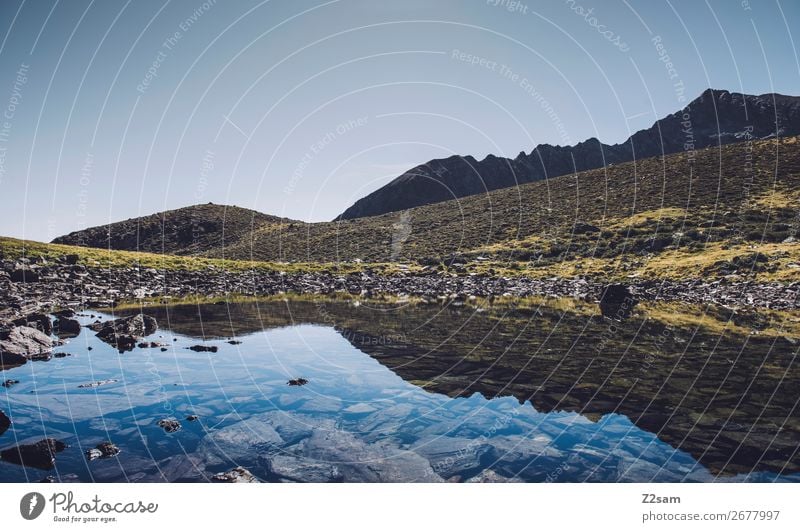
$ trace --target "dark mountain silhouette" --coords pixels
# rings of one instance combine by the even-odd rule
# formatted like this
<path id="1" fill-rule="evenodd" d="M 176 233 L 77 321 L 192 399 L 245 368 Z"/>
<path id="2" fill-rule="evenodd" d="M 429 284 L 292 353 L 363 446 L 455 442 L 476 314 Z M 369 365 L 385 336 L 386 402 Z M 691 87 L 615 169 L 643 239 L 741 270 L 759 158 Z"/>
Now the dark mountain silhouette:
<path id="1" fill-rule="evenodd" d="M 337 220 L 374 216 L 544 179 L 619 163 L 685 151 L 690 158 L 697 149 L 747 140 L 800 134 L 800 97 L 769 94 L 755 96 L 708 89 L 685 108 L 657 121 L 652 127 L 635 133 L 624 144 L 606 145 L 595 138 L 570 146 L 539 145 L 529 154 L 521 152 L 514 160 L 490 155 L 480 161 L 470 156 L 456 156 L 433 160 L 409 170 L 385 186 L 357 201 L 340 215 Z"/>

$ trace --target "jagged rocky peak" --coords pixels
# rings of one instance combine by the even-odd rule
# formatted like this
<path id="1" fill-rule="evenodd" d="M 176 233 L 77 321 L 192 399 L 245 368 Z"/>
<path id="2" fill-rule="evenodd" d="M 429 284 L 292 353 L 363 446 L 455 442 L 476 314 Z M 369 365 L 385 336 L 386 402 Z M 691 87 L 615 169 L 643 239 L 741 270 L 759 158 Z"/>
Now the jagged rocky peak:
<path id="1" fill-rule="evenodd" d="M 444 159 L 430 161 L 407 172 L 378 190 L 359 200 L 336 219 L 347 219 L 374 216 L 548 178 L 644 158 L 680 152 L 687 149 L 698 150 L 709 146 L 749 140 L 800 134 L 800 97 L 775 94 L 749 95 L 709 88 L 682 109 L 659 120 L 649 128 L 637 132 L 621 144 L 607 145 L 593 137 L 572 146 L 537 145 L 529 154 L 521 151 L 514 160 L 490 155 L 479 162 L 469 156 L 450 156 Z"/>

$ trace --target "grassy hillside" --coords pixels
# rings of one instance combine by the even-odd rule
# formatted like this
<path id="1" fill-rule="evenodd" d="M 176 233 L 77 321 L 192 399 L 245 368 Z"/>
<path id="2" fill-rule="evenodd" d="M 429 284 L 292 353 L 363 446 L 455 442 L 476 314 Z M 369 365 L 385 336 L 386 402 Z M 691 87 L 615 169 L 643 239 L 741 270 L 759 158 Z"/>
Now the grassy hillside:
<path id="1" fill-rule="evenodd" d="M 800 142 L 796 138 L 736 144 L 697 152 L 693 161 L 685 154 L 643 160 L 567 176 L 376 217 L 337 222 L 309 224 L 297 223 L 261 228 L 232 246 L 210 251 L 213 256 L 274 260 L 377 261 L 394 260 L 433 263 L 443 261 L 472 262 L 480 258 L 481 265 L 515 269 L 551 271 L 567 264 L 567 273 L 583 270 L 611 273 L 626 268 L 634 274 L 656 273 L 674 264 L 678 275 L 702 273 L 733 273 L 744 268 L 775 275 L 780 265 L 799 259 L 797 244 L 791 241 L 797 230 L 800 201 Z M 768 254 L 784 263 L 768 264 L 758 253 Z"/>
<path id="2" fill-rule="evenodd" d="M 756 277 L 760 280 L 792 281 L 800 267 L 800 247 L 795 240 L 800 223 L 800 140 L 794 137 L 777 140 L 748 142 L 626 163 L 376 217 L 313 224 L 253 215 L 250 211 L 204 206 L 216 228 L 184 248 L 172 235 L 180 232 L 174 210 L 163 217 L 174 221 L 164 247 L 168 252 L 249 261 L 287 261 L 304 263 L 401 262 L 426 265 L 455 265 L 456 270 L 508 275 L 561 276 L 587 275 L 608 278 L 689 278 Z M 146 245 L 157 247 L 156 226 L 151 226 Z M 206 210 L 181 210 L 200 216 Z M 219 224 L 225 224 L 224 246 L 220 231 Z M 135 223 L 128 221 L 128 234 Z"/>
<path id="3" fill-rule="evenodd" d="M 52 243 L 132 251 L 155 252 L 186 255 L 197 254 L 201 255 L 214 249 L 233 245 L 259 228 L 279 226 L 292 220 L 268 215 L 245 208 L 208 203 L 168 211 L 74 232 L 56 239 Z"/>
<path id="4" fill-rule="evenodd" d="M 14 261 L 24 258 L 40 264 L 61 264 L 69 257 L 77 264 L 92 268 L 150 268 L 159 270 L 176 271 L 201 272 L 205 270 L 221 270 L 233 272 L 252 271 L 277 272 L 282 271 L 287 273 L 304 272 L 335 272 L 341 274 L 352 273 L 362 271 L 365 266 L 357 263 L 337 264 L 320 262 L 310 263 L 280 263 L 260 261 L 231 260 L 205 257 L 174 255 L 156 253 L 113 250 L 28 241 L 5 237 L 0 237 L 0 260 Z M 394 264 L 369 264 L 370 268 L 379 273 L 391 273 L 397 270 Z"/>

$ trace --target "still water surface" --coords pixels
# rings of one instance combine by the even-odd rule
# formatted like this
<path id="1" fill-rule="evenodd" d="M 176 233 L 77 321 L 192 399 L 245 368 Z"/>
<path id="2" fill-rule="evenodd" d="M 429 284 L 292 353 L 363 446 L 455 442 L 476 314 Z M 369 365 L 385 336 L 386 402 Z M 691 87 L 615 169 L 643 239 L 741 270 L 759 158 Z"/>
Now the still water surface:
<path id="1" fill-rule="evenodd" d="M 37 481 L 47 477 L 85 481 L 205 481 L 212 475 L 241 464 L 263 481 L 624 481 L 750 481 L 799 480 L 796 397 L 799 382 L 790 343 L 750 342 L 632 321 L 607 334 L 608 321 L 548 308 L 515 312 L 420 306 L 370 308 L 346 303 L 276 303 L 171 307 L 147 310 L 159 320 L 160 329 L 146 340 L 164 343 L 168 349 L 140 348 L 121 354 L 86 329 L 58 350 L 72 355 L 0 371 L 0 380 L 15 379 L 20 383 L 0 390 L 0 406 L 14 423 L 0 438 L 0 449 L 50 436 L 68 444 L 49 472 L 0 462 L 0 481 Z M 84 452 L 102 441 L 112 441 L 123 451 L 114 458 L 86 461 Z M 182 429 L 169 435 L 156 423 L 163 418 L 179 419 Z M 197 343 L 219 347 L 216 353 L 188 350 Z M 82 383 L 114 381 L 95 388 L 78 388 Z M 302 376 L 308 384 L 289 387 L 287 381 Z M 87 315 L 80 318 L 85 325 L 95 321 Z"/>

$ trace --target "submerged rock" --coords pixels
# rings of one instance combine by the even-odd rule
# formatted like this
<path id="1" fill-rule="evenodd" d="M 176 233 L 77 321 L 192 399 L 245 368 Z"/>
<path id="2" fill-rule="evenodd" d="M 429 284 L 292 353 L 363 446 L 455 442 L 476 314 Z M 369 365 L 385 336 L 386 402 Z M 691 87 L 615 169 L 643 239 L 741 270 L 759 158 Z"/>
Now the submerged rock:
<path id="1" fill-rule="evenodd" d="M 242 467 L 238 467 L 226 472 L 216 474 L 211 477 L 211 482 L 224 483 L 259 483 L 260 481 L 251 473 L 246 469 Z"/>
<path id="2" fill-rule="evenodd" d="M 335 463 L 342 479 L 349 482 L 443 482 L 442 478 L 431 466 L 428 460 L 412 451 L 399 449 L 396 445 L 386 441 L 370 443 L 351 433 L 339 430 L 314 430 L 311 436 L 289 450 L 292 454 L 312 463 Z"/>
<path id="3" fill-rule="evenodd" d="M 620 284 L 612 284 L 605 287 L 599 303 L 600 309 L 603 316 L 621 321 L 628 318 L 631 315 L 633 308 L 638 302 L 632 295 L 628 286 Z"/>
<path id="4" fill-rule="evenodd" d="M 344 480 L 343 474 L 336 464 L 307 460 L 297 456 L 280 454 L 264 459 L 266 469 L 271 476 L 283 481 L 314 483 L 321 483 L 340 482 Z"/>
<path id="5" fill-rule="evenodd" d="M 67 446 L 62 442 L 51 438 L 47 438 L 31 444 L 25 444 L 12 448 L 0 451 L 0 458 L 8 462 L 24 466 L 47 470 L 52 468 L 55 462 L 55 454 L 64 450 Z"/>
<path id="6" fill-rule="evenodd" d="M 78 388 L 94 388 L 109 384 L 118 382 L 118 379 L 105 379 L 107 380 L 102 380 L 89 383 L 85 383 L 78 386 Z"/>
<path id="7" fill-rule="evenodd" d="M 466 483 L 516 483 L 523 482 L 519 479 L 514 477 L 506 477 L 501 475 L 490 469 L 486 469 L 477 475 L 467 480 Z"/>

